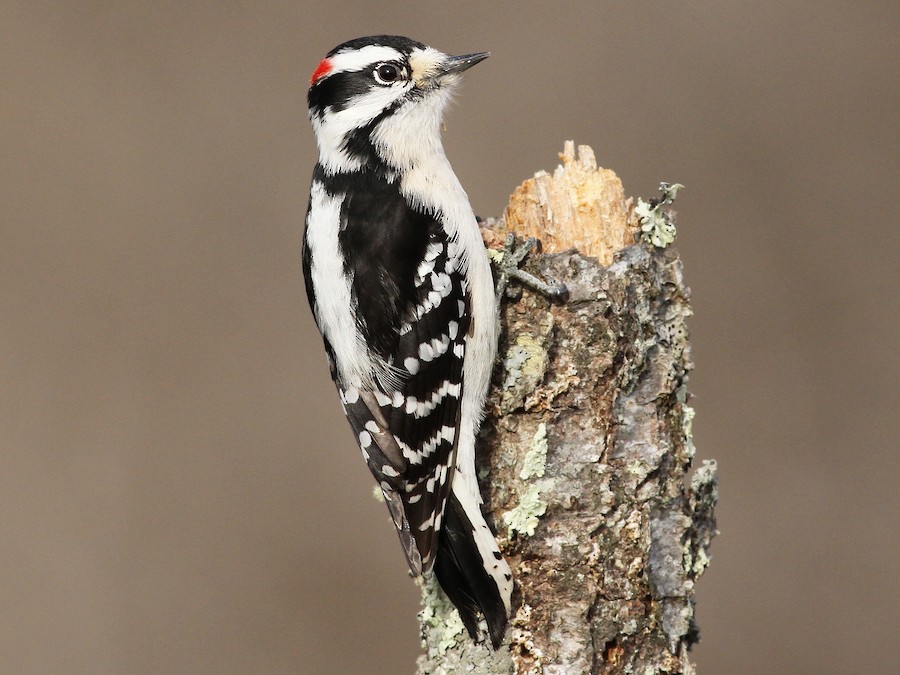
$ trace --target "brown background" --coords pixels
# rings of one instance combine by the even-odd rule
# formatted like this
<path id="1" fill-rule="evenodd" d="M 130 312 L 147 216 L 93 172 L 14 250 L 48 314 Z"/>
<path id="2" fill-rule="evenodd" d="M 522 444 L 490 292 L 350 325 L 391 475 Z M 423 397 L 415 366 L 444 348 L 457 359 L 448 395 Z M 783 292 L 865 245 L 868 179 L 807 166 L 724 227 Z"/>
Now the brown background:
<path id="1" fill-rule="evenodd" d="M 414 669 L 417 598 L 383 508 L 371 498 L 371 482 L 340 413 L 302 290 L 299 248 L 314 146 L 304 110 L 307 77 L 326 50 L 347 38 L 379 32 L 408 34 L 449 52 L 491 49 L 495 56 L 471 72 L 444 134 L 449 155 L 479 214 L 499 215 L 513 186 L 539 168 L 552 168 L 565 138 L 593 145 L 600 162 L 619 171 L 630 194 L 652 196 L 661 178 L 688 185 L 679 200 L 679 241 L 694 299 L 696 440 L 700 457 L 720 460 L 722 501 L 712 567 L 698 588 L 703 641 L 694 652 L 703 673 L 875 673 L 896 665 L 898 586 L 898 233 L 900 6 L 895 0 L 864 2 L 513 2 L 88 2 L 52 4 L 0 1 L 0 441 L 0 670 L 5 673 L 406 673 Z"/>

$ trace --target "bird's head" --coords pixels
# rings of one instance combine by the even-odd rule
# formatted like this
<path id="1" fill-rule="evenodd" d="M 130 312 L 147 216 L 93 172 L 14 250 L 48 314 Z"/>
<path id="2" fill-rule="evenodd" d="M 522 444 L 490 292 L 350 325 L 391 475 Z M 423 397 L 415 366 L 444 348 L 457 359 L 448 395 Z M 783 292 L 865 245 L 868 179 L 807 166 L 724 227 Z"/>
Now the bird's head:
<path id="1" fill-rule="evenodd" d="M 401 36 L 371 36 L 346 42 L 331 50 L 312 74 L 308 95 L 309 113 L 319 148 L 320 162 L 328 173 L 352 172 L 365 167 L 382 167 L 387 174 L 402 170 L 435 153 L 443 155 L 439 132 L 442 113 L 463 71 L 488 57 L 488 52 L 450 56 L 416 41 Z"/>

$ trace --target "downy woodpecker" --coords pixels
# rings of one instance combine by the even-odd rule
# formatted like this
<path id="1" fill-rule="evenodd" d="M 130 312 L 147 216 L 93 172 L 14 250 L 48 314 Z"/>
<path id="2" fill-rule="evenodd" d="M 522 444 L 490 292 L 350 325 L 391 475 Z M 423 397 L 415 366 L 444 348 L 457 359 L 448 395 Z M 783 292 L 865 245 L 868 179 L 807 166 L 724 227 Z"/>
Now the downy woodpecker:
<path id="1" fill-rule="evenodd" d="M 304 237 L 303 266 L 308 298 L 325 346 L 333 378 L 362 454 L 381 489 L 413 575 L 433 573 L 458 611 L 471 637 L 477 639 L 479 614 L 484 616 L 494 648 L 503 641 L 513 585 L 511 573 L 480 510 L 481 499 L 475 471 L 475 445 L 497 346 L 497 309 L 489 263 L 472 208 L 443 151 L 440 135 L 441 117 L 462 72 L 489 56 L 488 52 L 451 56 L 403 36 L 372 36 L 345 42 L 328 53 L 312 74 L 308 94 L 309 114 L 320 154 L 313 176 Z"/>

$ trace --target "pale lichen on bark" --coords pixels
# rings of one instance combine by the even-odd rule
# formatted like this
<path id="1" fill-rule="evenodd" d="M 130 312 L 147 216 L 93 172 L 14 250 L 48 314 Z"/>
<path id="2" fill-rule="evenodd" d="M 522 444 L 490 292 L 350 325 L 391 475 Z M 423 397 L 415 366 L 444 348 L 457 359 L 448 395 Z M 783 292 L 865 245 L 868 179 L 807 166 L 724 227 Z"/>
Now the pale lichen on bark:
<path id="1" fill-rule="evenodd" d="M 687 380 L 692 364 L 686 321 L 692 311 L 676 251 L 634 241 L 637 224 L 617 177 L 605 170 L 590 171 L 593 154 L 567 146 L 563 165 L 575 164 L 582 180 L 618 184 L 617 190 L 581 189 L 562 169 L 564 192 L 571 199 L 612 199 L 613 206 L 574 204 L 568 211 L 599 218 L 593 226 L 612 232 L 584 235 L 585 223 L 578 224 L 582 239 L 600 241 L 600 258 L 559 247 L 556 252 L 529 258 L 530 271 L 566 284 L 570 292 L 569 302 L 557 305 L 527 291 L 517 303 L 503 303 L 500 355 L 479 448 L 480 476 L 488 519 L 493 523 L 517 581 L 514 612 L 505 644 L 497 651 L 471 641 L 464 631 L 453 631 L 455 610 L 432 593 L 426 600 L 422 630 L 426 652 L 419 660 L 419 673 L 693 673 L 687 650 L 699 637 L 694 615 L 694 584 L 709 563 L 708 545 L 715 534 L 716 475 L 714 462 L 707 462 L 687 481 L 695 451 L 691 437 L 693 410 L 688 406 Z M 533 212 L 549 212 L 540 202 L 540 192 L 525 185 L 515 193 Z M 558 245 L 567 239 L 556 221 L 546 223 Z"/>

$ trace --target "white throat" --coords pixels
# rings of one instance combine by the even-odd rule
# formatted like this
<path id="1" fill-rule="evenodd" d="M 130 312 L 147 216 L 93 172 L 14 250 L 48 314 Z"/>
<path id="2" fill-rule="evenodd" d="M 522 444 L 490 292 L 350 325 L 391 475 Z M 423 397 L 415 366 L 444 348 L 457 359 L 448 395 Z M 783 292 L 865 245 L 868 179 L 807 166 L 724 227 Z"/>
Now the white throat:
<path id="1" fill-rule="evenodd" d="M 391 167 L 401 172 L 438 161 L 446 161 L 440 134 L 440 128 L 444 109 L 450 98 L 450 92 L 443 88 L 430 91 L 422 99 L 407 101 L 376 127 L 372 135 L 372 140 L 379 155 Z"/>

